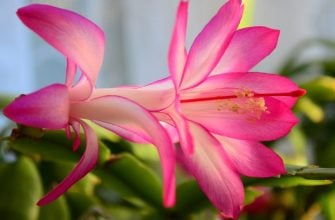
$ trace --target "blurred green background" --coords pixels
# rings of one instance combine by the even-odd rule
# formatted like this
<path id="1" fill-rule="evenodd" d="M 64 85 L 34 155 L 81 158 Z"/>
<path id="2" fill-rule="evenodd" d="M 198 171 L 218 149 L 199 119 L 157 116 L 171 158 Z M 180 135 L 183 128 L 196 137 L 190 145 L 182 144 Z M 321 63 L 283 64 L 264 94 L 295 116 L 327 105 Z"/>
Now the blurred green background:
<path id="1" fill-rule="evenodd" d="M 2 123 L 0 131 L 0 220 L 59 220 L 76 219 L 87 220 L 120 219 L 220 219 L 219 215 L 202 193 L 194 180 L 178 168 L 177 205 L 170 210 L 162 207 L 162 188 L 159 159 L 154 147 L 131 144 L 96 127 L 100 140 L 100 157 L 96 169 L 75 185 L 63 196 L 51 204 L 41 208 L 35 205 L 39 198 L 66 175 L 80 158 L 81 151 L 74 153 L 71 149 L 71 141 L 66 139 L 64 132 L 58 131 L 42 131 L 21 126 L 17 128 L 8 121 Z M 240 218 L 247 220 L 259 219 L 290 220 L 294 219 L 311 220 L 317 219 L 335 220 L 335 187 L 332 180 L 335 178 L 335 41 L 328 39 L 312 38 L 298 43 L 281 61 L 279 67 L 275 72 L 291 78 L 301 87 L 307 90 L 307 94 L 299 100 L 294 110 L 300 119 L 300 122 L 287 137 L 274 142 L 266 143 L 282 156 L 288 169 L 288 175 L 279 178 L 257 179 L 243 178 L 246 189 L 245 207 Z M 254 7 L 251 3 L 248 7 L 249 12 L 242 24 L 247 25 L 251 23 Z M 13 97 L 2 94 L 0 98 L 0 110 L 4 107 Z M 308 56 L 311 50 L 321 51 L 324 56 Z"/>
<path id="2" fill-rule="evenodd" d="M 12 131 L 14 124 L 6 123 L 0 130 L 1 139 L 0 158 L 0 211 L 1 219 L 25 219 L 30 220 L 65 219 L 218 219 L 219 215 L 199 189 L 195 181 L 186 175 L 182 170 L 178 169 L 177 205 L 171 209 L 163 209 L 161 196 L 162 188 L 159 160 L 154 147 L 129 143 L 99 128 L 95 128 L 100 137 L 100 156 L 97 168 L 73 187 L 62 197 L 51 204 L 41 208 L 35 205 L 39 198 L 68 173 L 79 159 L 81 151 L 74 153 L 71 149 L 71 141 L 67 140 L 63 131 L 45 131 L 20 126 Z M 300 119 L 300 122 L 287 137 L 274 142 L 266 143 L 283 157 L 288 170 L 288 175 L 278 178 L 261 179 L 243 178 L 246 189 L 246 205 L 240 219 L 302 219 L 306 220 L 319 219 L 335 219 L 335 186 L 331 180 L 335 180 L 335 113 L 335 42 L 321 39 L 314 39 L 300 43 L 286 59 L 278 72 L 294 80 L 303 88 L 307 90 L 307 94 L 298 101 L 294 110 Z M 326 58 L 316 59 L 301 59 L 311 47 L 318 47 L 330 54 Z M 0 96 L 0 108 L 10 101 L 10 97 Z"/>

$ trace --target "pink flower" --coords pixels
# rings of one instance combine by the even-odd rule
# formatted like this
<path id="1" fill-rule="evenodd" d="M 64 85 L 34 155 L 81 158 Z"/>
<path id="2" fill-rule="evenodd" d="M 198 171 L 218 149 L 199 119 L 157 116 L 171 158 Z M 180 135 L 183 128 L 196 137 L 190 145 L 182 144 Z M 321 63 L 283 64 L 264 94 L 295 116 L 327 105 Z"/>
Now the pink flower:
<path id="1" fill-rule="evenodd" d="M 260 141 L 274 140 L 287 134 L 297 121 L 291 110 L 298 97 L 306 92 L 299 88 L 290 80 L 280 76 L 272 74 L 249 72 L 251 68 L 272 52 L 277 43 L 279 31 L 263 27 L 253 27 L 237 30 L 243 11 L 243 7 L 240 0 L 230 0 L 224 5 L 219 10 L 195 39 L 189 50 L 185 50 L 185 42 L 188 7 L 188 1 L 182 0 L 179 6 L 169 51 L 169 61 L 170 77 L 153 83 L 143 87 L 127 87 L 95 90 L 92 97 L 110 94 L 116 94 L 133 100 L 151 111 L 165 126 L 174 140 L 179 140 L 182 150 L 177 154 L 183 164 L 195 178 L 212 203 L 228 218 L 237 218 L 244 200 L 244 191 L 240 176 L 267 177 L 279 175 L 286 172 L 281 158 L 271 150 L 264 146 Z M 140 142 L 145 142 L 144 136 L 135 137 L 124 131 L 124 136 Z"/>
<path id="2" fill-rule="evenodd" d="M 83 119 L 88 119 L 98 124 L 106 126 L 117 133 L 122 129 L 135 128 L 147 137 L 150 137 L 150 142 L 157 146 L 162 161 L 164 184 L 164 203 L 167 207 L 174 205 L 175 195 L 174 163 L 175 164 L 174 148 L 167 133 L 154 116 L 133 101 L 123 97 L 107 95 L 91 98 L 104 55 L 104 34 L 100 28 L 82 16 L 66 10 L 46 5 L 35 4 L 19 9 L 17 13 L 23 23 L 66 57 L 67 61 L 66 84 L 53 84 L 28 95 L 22 95 L 17 98 L 4 109 L 4 114 L 15 122 L 29 126 L 48 129 L 65 129 L 70 139 L 72 130 L 75 135 L 73 150 L 77 149 L 80 143 L 79 134 L 82 127 L 86 138 L 86 149 L 81 159 L 72 172 L 60 183 L 40 200 L 37 204 L 42 205 L 50 203 L 67 191 L 70 187 L 94 168 L 98 157 L 98 143 L 97 138 L 93 130 Z M 81 72 L 79 80 L 75 82 L 77 67 Z"/>

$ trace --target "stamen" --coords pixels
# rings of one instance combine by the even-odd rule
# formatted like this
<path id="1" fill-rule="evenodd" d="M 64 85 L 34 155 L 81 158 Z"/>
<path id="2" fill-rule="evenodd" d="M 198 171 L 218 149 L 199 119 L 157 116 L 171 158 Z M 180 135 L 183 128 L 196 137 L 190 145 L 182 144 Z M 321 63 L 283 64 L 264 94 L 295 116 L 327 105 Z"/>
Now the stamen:
<path id="1" fill-rule="evenodd" d="M 242 89 L 237 90 L 234 95 L 233 95 L 211 96 L 198 98 L 185 98 L 180 100 L 181 103 L 196 102 L 206 101 L 217 100 L 226 99 L 230 99 L 238 97 L 268 97 L 275 96 L 273 97 L 279 96 L 298 97 L 303 95 L 307 92 L 306 91 L 301 89 L 285 93 L 256 93 L 252 92 L 252 90 L 244 88 L 240 88 Z"/>
<path id="2" fill-rule="evenodd" d="M 255 95 L 252 91 L 252 90 L 245 88 L 243 88 L 238 91 L 236 96 L 241 99 L 243 100 L 244 98 L 245 102 L 241 105 L 239 113 L 244 114 L 248 114 L 251 118 L 256 119 L 260 119 L 263 113 L 269 113 L 267 106 L 263 97 L 255 97 Z"/>
<path id="3" fill-rule="evenodd" d="M 266 105 L 265 100 L 263 97 L 256 97 L 252 90 L 243 88 L 242 89 L 238 89 L 235 93 L 235 98 L 221 99 L 218 100 L 217 111 L 222 111 L 226 110 L 239 114 L 246 114 L 249 118 L 251 120 L 255 120 L 260 119 L 263 113 L 270 113 Z"/>
<path id="4" fill-rule="evenodd" d="M 237 98 L 252 97 L 254 96 L 254 94 L 250 89 L 242 88 L 238 90 L 238 92 L 237 90 L 235 94 Z"/>
<path id="5" fill-rule="evenodd" d="M 265 114 L 269 114 L 270 112 L 265 102 L 265 97 L 280 97 L 284 96 L 291 97 L 298 97 L 305 94 L 307 91 L 300 89 L 296 90 L 287 92 L 267 93 L 257 93 L 252 90 L 248 88 L 237 88 L 234 92 L 233 88 L 222 88 L 222 95 L 218 95 L 220 89 L 216 89 L 215 93 L 203 92 L 198 92 L 202 95 L 197 98 L 195 94 L 191 97 L 184 96 L 180 101 L 182 104 L 185 103 L 208 102 L 210 107 L 212 111 L 219 112 L 232 112 L 238 114 L 244 114 L 247 119 L 253 121 L 258 120 Z M 201 108 L 206 108 L 205 106 Z M 202 109 L 197 109 L 200 111 Z"/>

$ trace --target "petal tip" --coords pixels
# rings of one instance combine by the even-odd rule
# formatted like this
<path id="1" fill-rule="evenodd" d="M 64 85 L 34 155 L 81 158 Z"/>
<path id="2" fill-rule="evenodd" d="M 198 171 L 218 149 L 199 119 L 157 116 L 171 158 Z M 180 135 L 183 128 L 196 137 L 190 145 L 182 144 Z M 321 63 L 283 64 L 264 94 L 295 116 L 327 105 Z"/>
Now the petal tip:
<path id="1" fill-rule="evenodd" d="M 44 196 L 43 198 L 39 200 L 36 204 L 39 206 L 44 206 L 50 203 L 52 201 L 47 201 Z"/>
<path id="2" fill-rule="evenodd" d="M 3 109 L 4 115 L 16 123 L 21 124 L 28 126 L 41 128 L 56 129 L 60 129 L 65 127 L 69 119 L 69 99 L 67 87 L 61 84 L 53 84 L 37 91 L 26 95 L 22 95 L 18 97 Z"/>

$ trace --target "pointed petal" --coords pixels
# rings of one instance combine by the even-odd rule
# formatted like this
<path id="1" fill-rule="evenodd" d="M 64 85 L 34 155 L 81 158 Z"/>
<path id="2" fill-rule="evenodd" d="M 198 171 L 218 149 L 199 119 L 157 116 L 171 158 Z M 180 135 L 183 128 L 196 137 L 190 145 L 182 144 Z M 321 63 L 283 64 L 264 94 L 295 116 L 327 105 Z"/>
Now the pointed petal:
<path id="1" fill-rule="evenodd" d="M 239 214 L 241 205 L 242 205 L 244 198 L 244 189 L 239 176 L 235 171 L 233 167 L 222 148 L 219 142 L 202 127 L 194 123 L 190 123 L 190 126 L 192 134 L 195 138 L 195 148 L 193 154 L 185 155 L 181 157 L 183 165 L 193 174 L 201 188 L 215 207 L 221 211 L 227 217 L 236 219 Z"/>
<path id="2" fill-rule="evenodd" d="M 89 98 L 93 91 L 94 87 L 94 86 L 88 77 L 84 74 L 82 74 L 79 80 L 76 85 L 71 88 L 70 89 L 70 99 L 73 101 L 83 101 Z"/>
<path id="3" fill-rule="evenodd" d="M 215 100 L 184 103 L 182 105 L 183 112 L 189 120 L 191 120 L 200 124 L 212 132 L 218 134 L 229 137 L 240 139 L 254 140 L 258 141 L 273 140 L 286 135 L 297 122 L 298 120 L 287 106 L 283 103 L 270 97 L 258 98 L 247 98 L 236 98 L 219 100 Z"/>
<path id="4" fill-rule="evenodd" d="M 115 133 L 121 137 L 128 140 L 129 141 L 137 143 L 146 144 L 150 144 L 151 142 L 151 138 L 147 133 L 142 131 L 143 130 L 136 129 L 132 130 L 131 128 L 126 128 L 112 124 L 96 120 L 91 120 L 95 123 L 102 127 Z"/>
<path id="5" fill-rule="evenodd" d="M 81 159 L 72 172 L 60 183 L 42 198 L 37 204 L 42 206 L 47 204 L 53 201 L 66 192 L 69 188 L 83 177 L 94 168 L 95 165 L 98 158 L 98 143 L 97 138 L 92 128 L 88 126 L 85 122 L 81 121 L 77 121 L 80 123 L 84 130 L 86 141 L 86 148 L 83 155 Z"/>
<path id="6" fill-rule="evenodd" d="M 168 135 L 164 129 L 154 117 L 147 111 L 139 105 L 132 101 L 122 97 L 114 96 L 106 96 L 91 100 L 87 102 L 76 103 L 71 106 L 71 115 L 80 118 L 86 118 L 92 120 L 104 122 L 134 131 L 138 130 L 140 134 L 145 133 L 150 139 L 151 143 L 157 147 L 161 160 L 163 172 L 164 186 L 164 205 L 168 207 L 172 206 L 175 201 L 175 177 L 174 175 L 175 159 L 174 147 Z"/>
<path id="7" fill-rule="evenodd" d="M 76 121 L 71 121 L 71 127 L 73 128 L 74 134 L 73 147 L 72 147 L 74 152 L 75 151 L 80 147 L 81 140 L 80 137 L 80 123 L 79 123 Z"/>
<path id="8" fill-rule="evenodd" d="M 215 68 L 210 75 L 214 75 L 229 72 L 247 72 L 273 51 L 276 47 L 279 35 L 279 31 L 264 27 L 249 27 L 251 28 L 246 28 L 236 31 L 229 45 L 217 66 Z"/>
<path id="9" fill-rule="evenodd" d="M 93 99 L 98 97 L 107 96 L 111 95 L 124 97 L 133 101 L 139 104 L 145 108 L 151 111 L 159 111 L 166 108 L 174 102 L 175 96 L 175 90 L 171 78 L 165 78 L 167 79 L 160 80 L 143 87 L 121 87 L 102 89 L 95 89 L 91 97 Z"/>
<path id="10" fill-rule="evenodd" d="M 173 143 L 178 143 L 179 141 L 179 137 L 177 129 L 172 125 L 168 123 L 161 121 L 160 120 L 161 125 L 162 125 L 169 135 L 171 140 L 172 140 Z"/>
<path id="11" fill-rule="evenodd" d="M 68 59 L 67 59 L 66 76 L 65 84 L 69 87 L 72 87 L 73 83 L 74 83 L 77 69 L 77 67 L 75 63 Z"/>
<path id="12" fill-rule="evenodd" d="M 193 139 L 189 132 L 189 128 L 187 119 L 180 113 L 180 109 L 179 111 L 176 109 L 172 107 L 168 109 L 168 114 L 171 118 L 175 125 L 175 127 L 178 133 L 179 138 L 179 142 L 185 154 L 192 154 L 193 152 Z"/>
<path id="13" fill-rule="evenodd" d="M 195 86 L 204 80 L 217 64 L 221 58 L 231 39 L 238 25 L 242 15 L 243 7 L 239 0 L 231 0 L 224 4 L 218 12 L 205 27 L 196 38 L 192 45 L 187 58 L 180 88 L 184 89 Z"/>
<path id="14" fill-rule="evenodd" d="M 275 74 L 259 73 L 253 72 L 251 73 L 228 73 L 212 76 L 208 78 L 198 86 L 188 90 L 184 90 L 181 96 L 182 100 L 199 99 L 201 98 L 231 96 L 236 96 L 236 92 L 237 93 L 243 90 L 252 92 L 256 95 L 261 96 L 270 96 L 274 98 L 279 100 L 284 103 L 289 107 L 292 107 L 295 103 L 298 97 L 304 94 L 306 92 L 304 90 L 299 88 L 294 82 L 289 79 L 285 77 Z"/>
<path id="15" fill-rule="evenodd" d="M 65 128 L 69 120 L 69 94 L 68 89 L 65 85 L 59 84 L 54 84 L 27 95 L 22 95 L 18 97 L 6 107 L 3 111 L 4 115 L 17 123 L 33 127 L 52 129 L 58 129 Z"/>
<path id="16" fill-rule="evenodd" d="M 228 156 L 240 174 L 247 176 L 254 177 L 270 177 L 280 175 L 286 173 L 286 171 L 282 160 L 276 153 L 259 142 L 242 140 L 234 139 L 216 135 L 215 136 L 221 144 L 226 152 Z"/>
<path id="17" fill-rule="evenodd" d="M 65 130 L 66 137 L 69 139 L 73 138 L 72 137 L 71 131 L 71 127 L 69 126 L 70 125 L 66 126 L 64 130 Z"/>
<path id="18" fill-rule="evenodd" d="M 31 5 L 21 8 L 16 12 L 23 23 L 42 38 L 60 52 L 69 60 L 79 66 L 83 73 L 90 82 L 91 86 L 95 85 L 96 79 L 102 63 L 104 54 L 104 33 L 99 27 L 84 17 L 71 11 L 47 5 L 39 4 L 31 4 Z"/>
<path id="19" fill-rule="evenodd" d="M 149 134 L 148 133 L 139 129 L 135 129 L 131 130 L 131 128 L 118 126 L 111 124 L 95 120 L 93 120 L 93 122 L 106 129 L 111 131 L 124 138 L 128 140 L 136 143 L 149 144 L 151 143 L 151 137 L 147 135 Z M 179 141 L 179 135 L 173 123 L 173 122 L 169 116 L 161 112 L 154 112 L 154 114 L 153 114 L 160 123 L 164 128 L 169 135 L 169 136 L 173 143 L 178 143 Z M 168 121 L 170 123 L 165 123 L 164 121 Z"/>
<path id="20" fill-rule="evenodd" d="M 186 60 L 186 53 L 185 42 L 187 25 L 188 9 L 188 1 L 181 0 L 178 8 L 177 15 L 171 40 L 169 50 L 168 60 L 170 73 L 171 77 L 177 89 L 178 85 L 179 86 L 181 79 L 184 67 Z"/>

